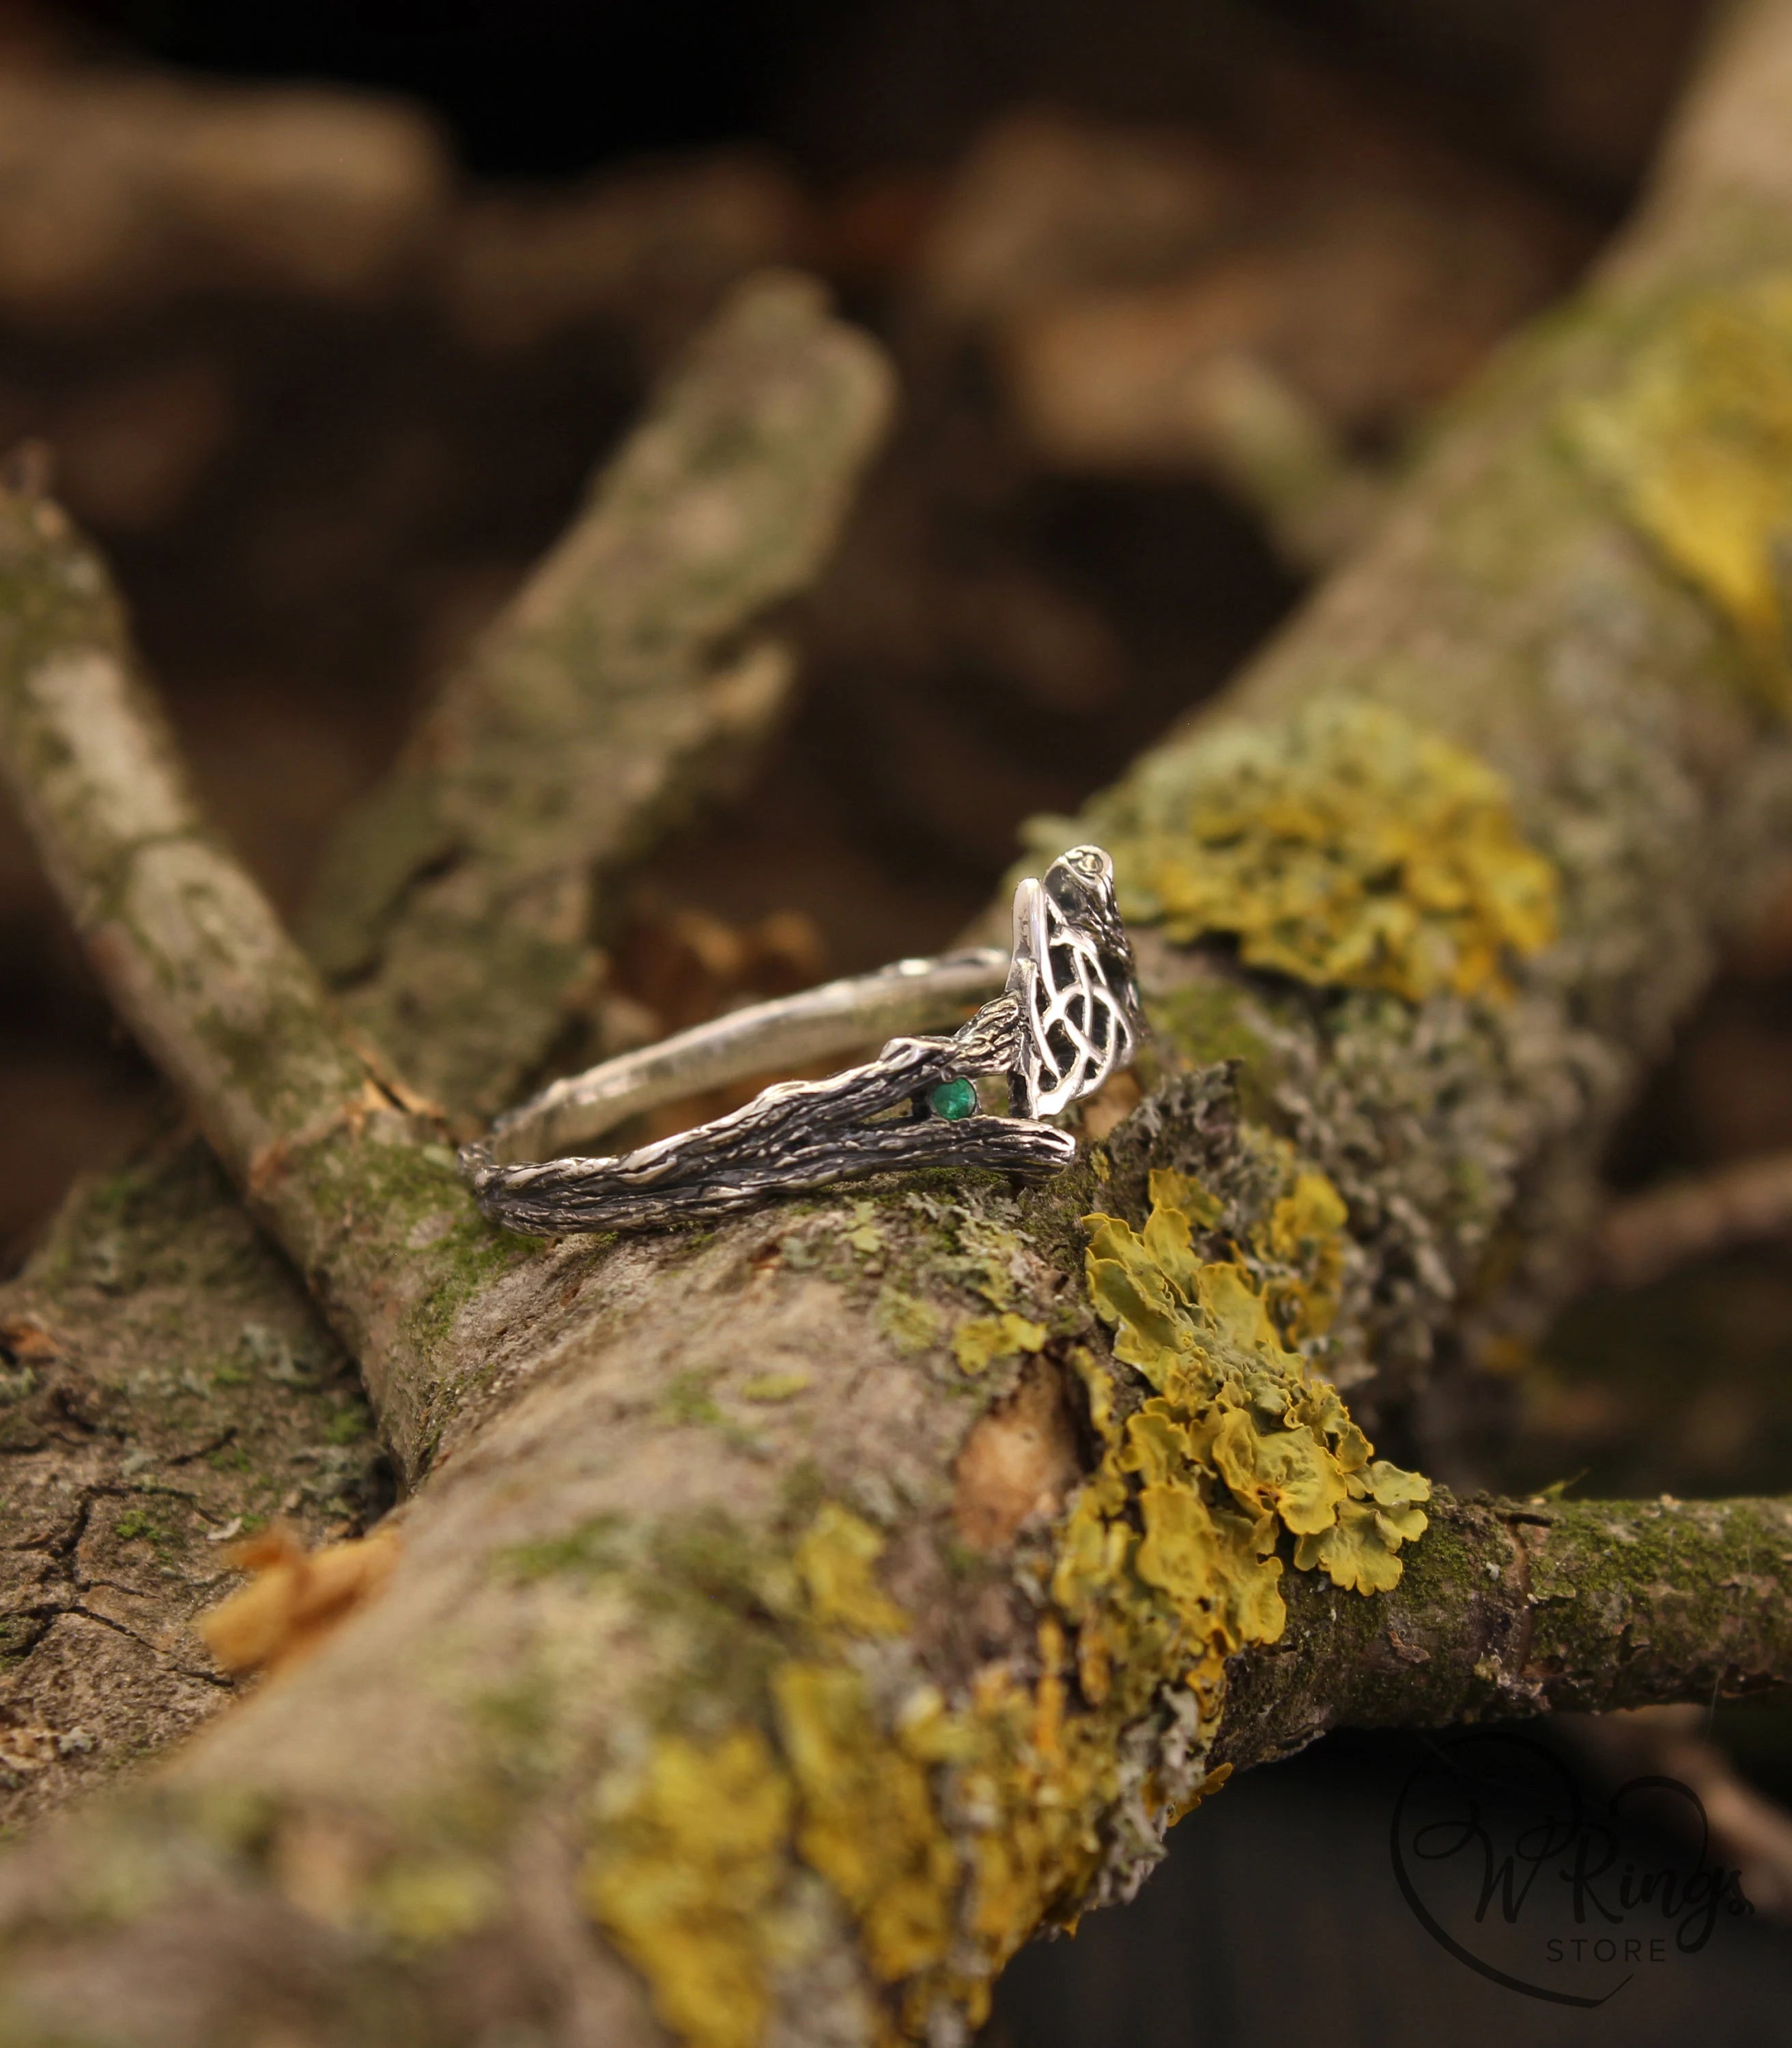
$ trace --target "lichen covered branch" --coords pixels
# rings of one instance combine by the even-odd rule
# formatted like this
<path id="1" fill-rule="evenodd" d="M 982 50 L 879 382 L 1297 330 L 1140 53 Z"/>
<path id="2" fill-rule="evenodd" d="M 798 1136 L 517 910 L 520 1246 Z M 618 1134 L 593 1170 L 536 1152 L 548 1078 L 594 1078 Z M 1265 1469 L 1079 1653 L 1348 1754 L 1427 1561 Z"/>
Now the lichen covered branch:
<path id="1" fill-rule="evenodd" d="M 738 785 L 789 698 L 795 656 L 778 610 L 813 580 L 890 409 L 890 374 L 873 343 L 830 316 L 820 287 L 797 275 L 770 275 L 741 288 L 669 381 L 648 417 L 599 474 L 585 508 L 456 673 L 417 729 L 398 770 L 343 828 L 324 863 L 307 940 L 326 973 L 347 987 L 349 1010 L 443 1102 L 488 1119 L 517 1096 L 594 982 L 599 889 L 715 790 Z"/>
<path id="2" fill-rule="evenodd" d="M 1216 1757 L 1243 1766 L 1298 1748 L 1332 1727 L 1424 1727 L 1558 1711 L 1600 1712 L 1681 1700 L 1784 1696 L 1792 1681 L 1792 1594 L 1784 1559 L 1792 1532 L 1792 1504 L 1781 1500 L 1533 1503 L 1445 1498 L 1433 1501 L 1426 1538 L 1410 1549 L 1402 1579 L 1380 1600 L 1354 1603 L 1316 1577 L 1290 1583 L 1290 1623 L 1279 1643 L 1236 1662 Z"/>
<path id="3" fill-rule="evenodd" d="M 124 1018 L 178 1090 L 253 1210 L 305 1274 L 346 1343 L 372 1363 L 378 1394 L 380 1324 L 401 1283 L 370 1286 L 365 1251 L 390 1255 L 392 1221 L 376 1195 L 388 1158 L 427 1154 L 416 1170 L 444 1200 L 452 1188 L 452 1157 L 417 1102 L 346 1036 L 312 968 L 285 933 L 265 897 L 204 824 L 157 708 L 134 675 L 119 608 L 98 563 L 51 501 L 15 491 L 0 499 L 0 764 L 102 981 Z"/>
<path id="4" fill-rule="evenodd" d="M 455 749 L 420 746 L 348 837 L 314 904 L 315 928 L 401 1061 L 426 1056 L 501 1093 L 584 991 L 592 953 L 580 930 L 583 856 L 613 872 L 619 847 L 642 849 L 722 774 L 779 703 L 777 625 L 742 663 L 731 640 L 815 560 L 872 438 L 888 382 L 871 349 L 793 281 L 769 281 L 747 294 L 662 393 L 655 421 L 623 451 L 655 574 L 642 586 L 618 568 L 629 519 L 602 487 L 560 551 L 549 588 L 533 580 L 481 643 L 429 726 L 436 734 L 452 703 L 479 698 L 484 728 L 499 723 L 507 778 L 482 838 L 452 852 L 502 914 L 442 925 L 445 867 L 386 898 L 394 864 L 363 870 L 359 853 L 405 848 L 407 815 L 434 831 L 430 753 L 443 786 L 456 785 Z M 386 1497 L 381 1456 L 354 1373 L 291 1271 L 250 1227 L 199 1140 L 184 1139 L 74 1193 L 28 1270 L 0 1292 L 0 1437 L 11 1483 L 0 1495 L 0 1695 L 17 1736 L 0 1755 L 0 1814 L 15 1823 L 184 1732 L 229 1695 L 186 1623 L 227 1584 L 222 1538 L 280 1514 L 312 1537 L 352 1528 Z M 442 1154 L 389 1149 L 373 1216 L 396 1217 L 403 1245 L 351 1228 L 338 1249 L 373 1255 L 321 1296 L 340 1315 L 367 1280 L 421 1281 L 359 1344 L 361 1366 L 377 1378 L 393 1348 L 427 1354 L 462 1299 L 506 1255 L 469 1217 Z M 112 665 L 122 645 L 100 571 L 69 539 L 55 538 L 36 559 L 67 565 L 68 590 L 15 584 L 15 627 L 95 631 Z M 398 991 L 432 960 L 445 987 L 502 986 L 501 954 L 544 931 L 571 939 L 535 948 L 540 973 L 516 992 L 510 1036 L 497 1048 L 479 999 L 414 1010 Z M 653 700 L 643 705 L 588 654 L 603 634 L 626 638 L 650 599 L 669 622 Z M 388 1393 L 386 1425 L 413 1472 L 432 1441 L 428 1397 L 408 1407 Z M 509 805 L 558 877 L 547 890 L 530 885 L 502 828 Z M 165 769 L 166 743 L 140 692 L 125 692 L 132 747 Z M 569 716 L 584 776 L 547 833 L 538 797 L 566 784 Z M 632 749 L 628 776 L 599 774 L 612 724 Z M 563 685 L 506 694 L 507 678 L 544 668 Z M 681 570 L 704 584 L 686 608 L 677 590 Z M 295 1184 L 278 1177 L 262 1192 L 291 1197 Z"/>
<path id="5" fill-rule="evenodd" d="M 1792 350 L 1785 118 L 1758 127 L 1764 161 L 1688 155 L 1609 273 L 1462 399 L 1381 531 L 1208 718 L 1148 758 L 1076 828 L 1112 847 L 1158 1042 L 1144 1101 L 1057 1180 L 1019 1192 L 991 1175 L 910 1176 L 759 1209 L 708 1230 L 559 1244 L 432 1294 L 435 1468 L 405 1511 L 402 1553 L 379 1599 L 130 1798 L 69 1826 L 0 1875 L 0 1923 L 18 2038 L 235 2042 L 278 2019 L 335 2041 L 469 2041 L 504 2023 L 624 2044 L 667 2027 L 696 2048 L 966 2037 L 1005 1958 L 1034 1932 L 1131 1890 L 1224 1763 L 1281 1753 L 1325 1725 L 1670 1699 L 1786 1683 L 1784 1510 L 1773 1503 L 1685 1509 L 1455 1502 L 1435 1489 L 1460 1457 L 1449 1402 L 1486 1353 L 1532 1326 L 1568 1283 L 1604 1138 L 1641 1070 L 1709 973 L 1714 933 L 1777 855 L 1761 798 L 1789 770 L 1775 537 L 1785 525 Z M 1792 79 L 1792 0 L 1762 0 L 1712 98 Z M 1688 132 L 1730 134 L 1705 104 Z"/>
<path id="6" fill-rule="evenodd" d="M 545 1049 L 591 968 L 592 878 L 634 851 L 776 711 L 782 696 L 758 686 L 788 666 L 779 642 L 740 638 L 813 573 L 885 414 L 888 381 L 873 347 L 829 318 L 814 286 L 781 277 L 745 288 L 669 384 L 654 414 L 599 480 L 594 501 L 444 694 L 405 768 L 353 827 L 321 901 L 339 913 L 322 933 L 342 968 L 351 930 L 380 964 L 348 1007 L 467 1100 L 507 1090 Z M 389 1442 L 408 1476 L 427 1461 L 448 1400 L 438 1339 L 458 1303 L 527 1251 L 485 1231 L 464 1197 L 440 1123 L 343 1022 L 258 890 L 205 828 L 147 694 L 130 679 L 124 629 L 101 570 L 49 505 L 19 501 L 13 510 L 6 765 L 47 863 L 119 1008 L 181 1092 L 254 1212 L 294 1261 L 366 1375 Z"/>
<path id="7" fill-rule="evenodd" d="M 119 607 L 97 562 L 50 500 L 11 491 L 0 502 L 0 761 L 60 894 L 118 1007 L 196 1111 L 226 1166 L 246 1181 L 273 1146 L 289 1140 L 309 1122 L 363 1101 L 368 1072 L 324 1016 L 323 991 L 266 900 L 208 832 L 161 716 L 133 676 Z"/>

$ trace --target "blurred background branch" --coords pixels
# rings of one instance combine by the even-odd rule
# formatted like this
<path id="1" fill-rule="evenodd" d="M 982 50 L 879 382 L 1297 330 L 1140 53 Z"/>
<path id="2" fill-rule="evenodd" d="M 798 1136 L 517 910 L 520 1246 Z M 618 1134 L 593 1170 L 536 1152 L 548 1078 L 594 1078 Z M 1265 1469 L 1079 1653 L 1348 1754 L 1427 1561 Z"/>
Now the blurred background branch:
<path id="1" fill-rule="evenodd" d="M 418 723 L 392 777 L 341 827 L 321 864 L 308 942 L 324 970 L 347 987 L 348 1013 L 401 1057 L 425 1088 L 483 1122 L 519 1094 L 603 979 L 592 938 L 616 916 L 604 898 L 624 870 L 723 793 L 738 794 L 750 781 L 764 740 L 789 708 L 795 654 L 770 615 L 805 591 L 821 568 L 890 409 L 888 370 L 867 339 L 831 318 L 813 281 L 791 274 L 744 285 L 698 343 L 654 412 L 601 473 L 590 502 Z M 615 1048 L 592 1020 L 590 1057 Z"/>

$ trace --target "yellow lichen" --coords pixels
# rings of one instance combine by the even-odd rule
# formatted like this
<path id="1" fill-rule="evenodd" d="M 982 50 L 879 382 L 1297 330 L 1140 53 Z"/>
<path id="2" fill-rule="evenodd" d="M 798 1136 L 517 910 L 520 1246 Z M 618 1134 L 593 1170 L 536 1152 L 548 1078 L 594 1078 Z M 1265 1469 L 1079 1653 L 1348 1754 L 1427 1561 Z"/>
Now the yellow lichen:
<path id="1" fill-rule="evenodd" d="M 1154 1392 L 1127 1422 L 1104 1464 L 1138 1477 L 1138 1510 L 1146 1532 L 1135 1550 L 1123 1534 L 1135 1573 L 1169 1600 L 1188 1639 L 1207 1639 L 1189 1674 L 1198 1687 L 1242 1642 L 1274 1640 L 1282 1623 L 1274 1550 L 1281 1530 L 1294 1537 L 1296 1569 L 1323 1568 L 1340 1586 L 1384 1591 L 1400 1577 L 1399 1546 L 1422 1532 L 1429 1483 L 1372 1456 L 1372 1449 L 1333 1388 L 1284 1343 L 1261 1293 L 1242 1265 L 1198 1259 L 1189 1181 L 1173 1172 L 1151 1174 L 1151 1215 L 1142 1232 L 1115 1217 L 1093 1218 L 1088 1278 L 1097 1310 L 1115 1327 L 1115 1356 L 1141 1372 Z M 1270 1235 L 1304 1237 L 1321 1261 L 1342 1212 L 1334 1191 L 1306 1175 L 1273 1213 Z M 1089 1597 L 1068 1550 L 1058 1569 L 1067 1612 Z M 1106 1504 L 1084 1507 L 1112 1546 L 1120 1503 L 1108 1477 Z"/>
<path id="2" fill-rule="evenodd" d="M 1041 1678 L 1030 1689 L 999 1666 L 983 1674 L 959 1722 L 961 1755 L 954 1779 L 956 1801 L 970 1821 L 969 1882 L 962 1919 L 965 1950 L 975 1961 L 974 1975 L 960 1972 L 948 1987 L 975 2027 L 987 2015 L 989 1986 L 1007 1960 L 1056 1906 L 1071 1920 L 1100 1865 L 1104 1851 L 1098 1823 L 1119 1797 L 1120 1775 L 1113 1730 L 1088 1715 L 1071 1713 L 1063 1631 L 1055 1618 L 1047 1617 L 1040 1627 Z"/>
<path id="3" fill-rule="evenodd" d="M 1371 703 L 1326 700 L 1275 727 L 1223 726 L 1157 754 L 1128 782 L 1097 804 L 1100 830 L 1115 859 L 1120 906 L 1131 921 L 1158 924 L 1178 943 L 1231 934 L 1245 963 L 1319 985 L 1382 988 L 1415 1001 L 1446 989 L 1464 995 L 1504 991 L 1509 960 L 1540 952 L 1557 930 L 1557 872 L 1519 833 L 1507 781 L 1472 754 L 1391 708 Z M 1055 836 L 1053 821 L 1042 820 L 1041 844 Z"/>
<path id="4" fill-rule="evenodd" d="M 861 1200 L 853 1203 L 847 1219 L 848 1227 L 842 1235 L 845 1245 L 873 1263 L 879 1259 L 889 1247 L 880 1222 L 879 1205 L 872 1200 Z"/>
<path id="5" fill-rule="evenodd" d="M 933 1696 L 894 1731 L 898 1749 L 945 1772 L 950 1794 L 934 1806 L 934 1847 L 924 1854 L 915 1806 L 898 1804 L 894 1775 L 859 1792 L 844 1751 L 827 1751 L 836 1817 L 805 1855 L 833 1859 L 864 1883 L 866 1850 L 844 1844 L 846 1798 L 902 1813 L 887 1825 L 902 1861 L 895 1895 L 910 1903 L 898 1926 L 927 1931 L 906 1953 L 923 1954 L 941 1924 L 929 1916 L 949 1903 L 941 1811 L 954 1815 L 964 1873 L 949 1958 L 907 1978 L 904 2010 L 915 2028 L 932 1997 L 948 1996 L 979 2024 L 995 1974 L 1041 1921 L 1072 1922 L 1106 1853 L 1100 1825 L 1123 1794 L 1119 1731 L 1146 1712 L 1164 1685 L 1188 1685 L 1200 1705 L 1203 1744 L 1217 1724 L 1225 1657 L 1248 1643 L 1274 1641 L 1285 1626 L 1278 1542 L 1293 1537 L 1294 1564 L 1368 1592 L 1398 1577 L 1398 1546 L 1422 1530 L 1428 1482 L 1378 1460 L 1336 1394 L 1282 1339 L 1267 1294 L 1242 1264 L 1201 1259 L 1194 1233 L 1217 1222 L 1221 1206 L 1193 1181 L 1163 1172 L 1152 1175 L 1150 1216 L 1141 1232 L 1115 1218 L 1094 1218 L 1088 1273 L 1096 1308 L 1116 1326 L 1115 1353 L 1150 1383 L 1152 1395 L 1123 1422 L 1115 1416 L 1111 1375 L 1081 1347 L 1071 1349 L 1104 1453 L 1061 1528 L 1051 1589 L 1057 1611 L 1039 1625 L 1039 1678 L 1030 1686 L 1004 1665 L 984 1671 L 956 1710 Z M 1328 1181 L 1290 1166 L 1286 1190 L 1261 1234 L 1292 1301 L 1324 1300 L 1336 1281 L 1345 1211 Z M 1147 1815 L 1167 1825 L 1200 1796 L 1199 1767 L 1172 1786 L 1151 1778 L 1139 1790 Z M 843 1703 L 863 1700 L 845 1680 L 834 1681 Z M 901 1950 L 886 1938 L 873 1947 L 889 1964 Z"/>
<path id="6" fill-rule="evenodd" d="M 369 1891 L 365 1903 L 370 1918 L 397 1946 L 423 1949 L 463 1936 L 498 1915 L 503 1905 L 503 1888 L 492 1870 L 467 1858 L 444 1856 L 436 1860 L 400 1860 L 382 1872 Z"/>
<path id="7" fill-rule="evenodd" d="M 957 1857 L 935 1811 L 926 1767 L 889 1740 L 874 1714 L 859 1673 L 843 1662 L 792 1662 L 779 1668 L 772 1681 L 782 1743 L 802 1799 L 796 1842 L 805 1860 L 827 1878 L 858 1920 L 866 1963 L 879 1982 L 892 1983 L 925 1970 L 942 1959 L 951 1939 L 958 1875 Z"/>
<path id="8" fill-rule="evenodd" d="M 1627 374 L 1613 389 L 1573 403 L 1565 415 L 1569 442 L 1618 495 L 1626 514 L 1674 568 L 1723 611 L 1752 654 L 1768 694 L 1782 707 L 1792 700 L 1786 549 L 1792 531 L 1792 277 L 1777 276 L 1730 293 L 1697 297 L 1657 325 Z"/>
<path id="9" fill-rule="evenodd" d="M 649 1983 L 658 2016 L 693 2048 L 757 2048 L 770 2014 L 770 1961 L 779 1946 L 778 1901 L 788 1880 L 793 1799 L 789 1782 L 758 1729 L 739 1726 L 707 1747 L 673 1734 L 658 1736 L 639 1772 L 615 1802 L 584 1877 L 588 1906 Z"/>
<path id="10" fill-rule="evenodd" d="M 806 1595 L 809 1617 L 817 1626 L 865 1636 L 898 1635 L 906 1631 L 907 1616 L 878 1586 L 872 1569 L 884 1546 L 882 1537 L 869 1524 L 838 1503 L 826 1503 L 820 1508 L 797 1545 L 793 1561 L 797 1574 Z"/>
<path id="11" fill-rule="evenodd" d="M 906 1294 L 892 1286 L 886 1286 L 879 1293 L 875 1311 L 875 1325 L 901 1355 L 910 1356 L 926 1349 L 939 1341 L 941 1317 L 932 1303 L 920 1297 Z"/>
<path id="12" fill-rule="evenodd" d="M 1049 1611 L 1037 1625 L 1035 1676 L 1007 1660 L 983 1668 L 955 1703 L 925 1683 L 890 1690 L 888 1639 L 913 1625 L 876 1580 L 881 1534 L 839 1503 L 823 1503 L 795 1544 L 775 1605 L 791 1644 L 770 1674 L 764 1732 L 748 1725 L 708 1746 L 666 1734 L 607 1801 L 608 1827 L 587 1879 L 592 1910 L 649 1977 L 661 2015 L 697 2048 L 745 2048 L 762 2038 L 775 1968 L 791 1951 L 786 1903 L 797 1858 L 825 1879 L 854 1919 L 868 1977 L 890 1990 L 906 2034 L 921 2037 L 942 2003 L 981 2025 L 1000 1967 L 1043 1922 L 1072 1926 L 1113 1850 L 1106 1825 L 1124 1805 L 1158 1828 L 1179 1817 L 1222 1774 L 1203 1781 L 1200 1759 L 1218 1721 L 1227 1655 L 1281 1634 L 1285 1538 L 1294 1564 L 1368 1592 L 1398 1577 L 1398 1548 L 1423 1530 L 1426 1481 L 1377 1460 L 1336 1394 L 1282 1334 L 1335 1289 L 1344 1210 L 1331 1185 L 1288 1155 L 1282 1195 L 1237 1259 L 1202 1256 L 1222 1207 L 1192 1179 L 1154 1172 L 1146 1225 L 1093 1217 L 1088 1274 L 1096 1309 L 1115 1327 L 1114 1352 L 1151 1391 L 1127 1414 L 1112 1371 L 1082 1346 L 1067 1352 L 1087 1391 L 1100 1456 L 1058 1529 Z M 1174 1694 L 1185 1701 L 1181 1755 L 1166 1749 L 1141 1782 L 1122 1737 Z M 1010 1313 L 986 1319 L 1014 1349 L 1037 1349 L 1044 1330 Z"/>
<path id="13" fill-rule="evenodd" d="M 813 1383 L 812 1374 L 800 1368 L 785 1371 L 769 1373 L 755 1376 L 741 1383 L 737 1391 L 741 1398 L 754 1403 L 777 1404 L 792 1400 L 808 1390 Z"/>
<path id="14" fill-rule="evenodd" d="M 1270 1287 L 1270 1299 L 1283 1311 L 1284 1327 L 1296 1338 L 1324 1336 L 1334 1321 L 1344 1263 L 1346 1207 L 1331 1182 L 1321 1173 L 1299 1172 L 1290 1192 L 1273 1204 L 1267 1232 L 1267 1248 L 1278 1261 L 1303 1274 L 1297 1285 Z"/>
<path id="15" fill-rule="evenodd" d="M 968 1318 L 955 1331 L 952 1340 L 953 1356 L 960 1369 L 968 1375 L 978 1375 L 1003 1358 L 1040 1351 L 1046 1336 L 1045 1326 L 1009 1311 L 998 1315 Z"/>

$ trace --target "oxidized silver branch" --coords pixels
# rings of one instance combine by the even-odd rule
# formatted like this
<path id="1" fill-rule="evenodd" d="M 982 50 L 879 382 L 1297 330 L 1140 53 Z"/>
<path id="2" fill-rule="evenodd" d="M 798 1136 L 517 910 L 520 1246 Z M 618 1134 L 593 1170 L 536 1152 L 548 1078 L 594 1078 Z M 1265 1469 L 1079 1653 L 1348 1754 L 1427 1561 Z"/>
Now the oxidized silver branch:
<path id="1" fill-rule="evenodd" d="M 642 1228 L 736 1212 L 777 1193 L 809 1189 L 882 1172 L 937 1166 L 1036 1173 L 1059 1170 L 1075 1157 L 1074 1137 L 1045 1121 L 1092 1092 L 1133 1060 L 1142 1024 L 1131 949 L 1115 903 L 1112 863 L 1100 848 L 1075 848 L 1015 890 L 1012 954 L 980 948 L 894 966 L 735 1013 L 557 1083 L 496 1121 L 485 1141 L 464 1148 L 460 1163 L 483 1212 L 508 1228 L 533 1234 Z M 872 1041 L 889 1030 L 918 1034 L 962 1013 L 965 1003 L 999 988 L 952 1034 L 891 1036 L 876 1060 L 820 1081 L 778 1081 L 733 1113 L 622 1155 L 541 1158 L 588 1141 L 641 1111 L 782 1063 L 805 1064 Z M 1009 1114 L 982 1111 L 976 1081 L 1006 1076 Z"/>

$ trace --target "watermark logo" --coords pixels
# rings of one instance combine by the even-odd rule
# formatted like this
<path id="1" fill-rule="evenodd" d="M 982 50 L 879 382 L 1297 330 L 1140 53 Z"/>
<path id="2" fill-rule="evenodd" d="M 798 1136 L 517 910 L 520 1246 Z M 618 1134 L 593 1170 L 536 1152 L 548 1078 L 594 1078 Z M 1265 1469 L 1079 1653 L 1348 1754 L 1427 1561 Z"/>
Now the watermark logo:
<path id="1" fill-rule="evenodd" d="M 1491 1981 L 1528 1996 L 1572 2007 L 1598 2007 L 1650 1972 L 1701 1953 L 1726 1922 L 1751 1912 L 1736 1872 L 1712 1863 L 1703 1805 L 1688 1786 L 1666 1776 L 1636 1777 L 1597 1803 L 1550 1747 L 1511 1731 L 1470 1731 L 1443 1740 L 1402 1788 L 1393 1815 L 1391 1844 L 1394 1874 L 1406 1903 L 1425 1932 L 1456 1960 Z"/>

